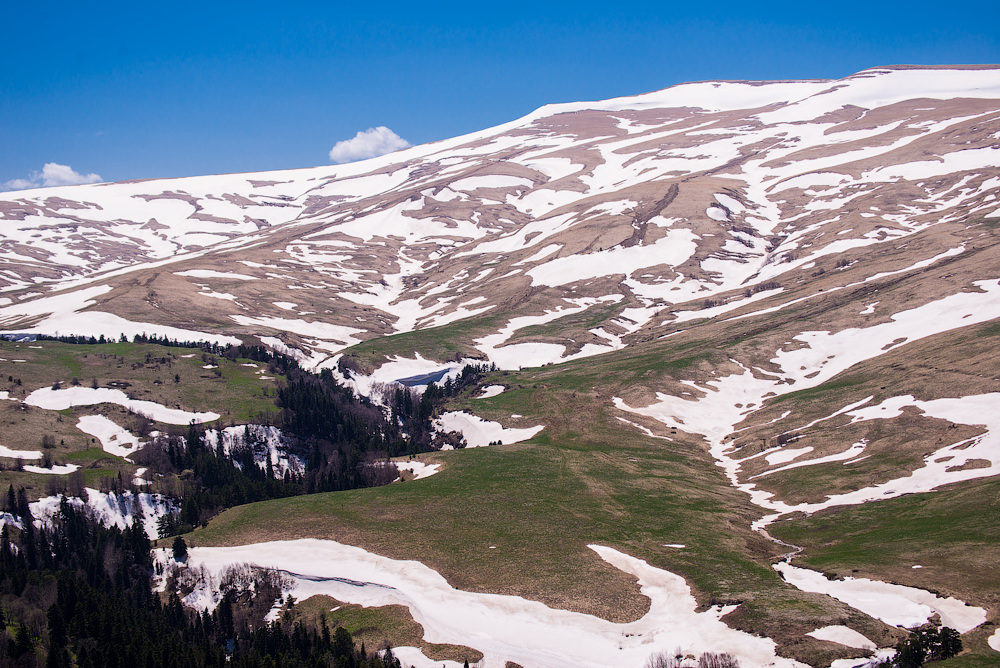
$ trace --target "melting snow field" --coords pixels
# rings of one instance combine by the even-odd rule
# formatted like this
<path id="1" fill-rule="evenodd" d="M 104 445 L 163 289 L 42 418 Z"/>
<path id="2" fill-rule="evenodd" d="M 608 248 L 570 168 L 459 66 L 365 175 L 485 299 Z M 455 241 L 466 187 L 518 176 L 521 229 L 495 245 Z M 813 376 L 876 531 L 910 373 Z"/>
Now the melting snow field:
<path id="1" fill-rule="evenodd" d="M 923 467 L 905 477 L 847 493 L 831 496 L 819 503 L 788 504 L 773 498 L 773 494 L 739 480 L 740 461 L 732 457 L 724 440 L 746 416 L 761 406 L 766 397 L 815 387 L 856 364 L 878 356 L 903 341 L 914 341 L 934 334 L 1000 317 L 1000 286 L 996 280 L 974 282 L 981 291 L 957 293 L 919 307 L 894 314 L 889 322 L 862 329 L 847 329 L 834 333 L 819 331 L 805 332 L 793 338 L 803 346 L 788 350 L 779 349 L 771 361 L 782 370 L 776 374 L 755 372 L 744 367 L 741 373 L 713 379 L 701 384 L 685 380 L 700 396 L 694 399 L 657 393 L 658 402 L 646 407 L 631 407 L 617 396 L 613 403 L 620 409 L 650 416 L 667 425 L 705 436 L 718 463 L 724 468 L 731 483 L 749 494 L 755 504 L 776 512 L 757 523 L 760 528 L 780 516 L 797 511 L 809 513 L 832 506 L 856 504 L 934 489 L 941 485 L 995 474 L 1000 465 L 1000 393 L 920 402 L 909 396 L 895 397 L 876 407 L 847 412 L 867 402 L 860 402 L 833 414 L 846 413 L 857 420 L 896 417 L 903 405 L 913 405 L 929 416 L 969 425 L 985 425 L 987 433 L 943 448 L 926 459 Z M 824 462 L 852 458 L 864 450 L 863 442 L 844 452 L 824 458 Z M 990 461 L 990 468 L 954 469 L 972 458 Z M 801 460 L 806 453 L 798 452 L 794 466 L 817 464 L 819 460 Z M 952 461 L 938 461 L 945 456 L 952 456 Z"/>
<path id="2" fill-rule="evenodd" d="M 63 475 L 71 473 L 80 468 L 79 465 L 73 464 L 69 464 L 65 465 L 53 465 L 50 469 L 32 465 L 27 465 L 23 466 L 23 469 L 28 472 L 39 474 L 58 475 Z"/>
<path id="3" fill-rule="evenodd" d="M 286 571 L 295 581 L 291 593 L 300 601 L 319 593 L 362 606 L 405 605 L 424 629 L 427 642 L 460 644 L 473 647 L 485 654 L 484 667 L 502 668 L 508 660 L 531 667 L 641 667 L 651 653 L 678 648 L 696 655 L 706 651 L 733 653 L 745 668 L 802 666 L 796 662 L 775 656 L 775 642 L 729 628 L 720 618 L 736 606 L 696 612 L 696 601 L 682 578 L 606 546 L 589 546 L 609 564 L 637 577 L 643 594 L 651 599 L 650 611 L 638 621 L 624 624 L 613 623 L 589 615 L 554 609 L 520 597 L 469 592 L 455 589 L 435 571 L 418 562 L 393 560 L 332 541 L 306 539 L 230 547 L 196 547 L 190 549 L 189 566 L 196 568 L 204 566 L 215 580 L 227 565 L 244 562 Z"/>
<path id="4" fill-rule="evenodd" d="M 970 606 L 955 598 L 942 598 L 924 590 L 862 578 L 847 578 L 843 580 L 829 580 L 820 572 L 793 566 L 785 562 L 773 565 L 787 582 L 804 591 L 824 593 L 889 624 L 910 627 L 925 624 L 934 613 L 940 614 L 943 624 L 965 633 L 986 621 L 986 611 L 978 607 Z"/>
<path id="5" fill-rule="evenodd" d="M 831 495 L 819 503 L 790 504 L 774 498 L 774 494 L 739 480 L 740 461 L 734 458 L 725 439 L 746 416 L 761 406 L 767 397 L 818 386 L 847 369 L 905 342 L 1000 317 L 1000 286 L 996 280 L 974 282 L 979 292 L 961 292 L 891 316 L 891 321 L 870 327 L 831 332 L 804 332 L 794 338 L 802 346 L 778 350 L 771 361 L 781 369 L 777 374 L 748 370 L 700 383 L 685 381 L 698 395 L 695 399 L 657 393 L 657 402 L 647 407 L 632 407 L 616 396 L 614 403 L 620 409 L 647 415 L 673 427 L 704 435 L 710 443 L 711 451 L 733 485 L 748 493 L 755 504 L 775 512 L 753 524 L 758 530 L 782 515 L 798 511 L 809 514 L 832 506 L 858 504 L 918 492 L 925 492 L 953 482 L 994 475 L 1000 467 L 1000 393 L 920 401 L 909 395 L 887 399 L 877 406 L 863 407 L 872 397 L 843 408 L 829 417 L 845 413 L 853 422 L 898 417 L 905 406 L 912 406 L 932 418 L 985 427 L 984 434 L 944 446 L 925 459 L 922 467 L 900 478 L 847 493 Z M 788 582 L 804 590 L 825 593 L 886 622 L 910 626 L 922 623 L 936 610 L 947 625 L 964 632 L 985 621 L 985 611 L 954 599 L 942 599 L 922 590 L 869 580 L 828 581 L 822 574 L 785 564 L 775 566 Z M 797 460 L 786 468 L 847 459 L 864 451 L 864 440 L 842 453 L 805 461 L 805 448 L 788 449 L 784 455 L 769 456 L 769 463 Z M 962 469 L 963 464 L 972 460 L 988 460 L 989 467 Z"/>
<path id="6" fill-rule="evenodd" d="M 98 439 L 104 451 L 120 457 L 127 458 L 141 447 L 138 438 L 103 415 L 93 415 L 91 416 L 82 416 L 76 425 L 78 429 Z"/>
<path id="7" fill-rule="evenodd" d="M 482 393 L 475 398 L 483 399 L 492 397 L 497 396 L 505 391 L 505 387 L 502 385 L 493 385 L 484 387 Z"/>
<path id="8" fill-rule="evenodd" d="M 462 361 L 442 363 L 426 359 L 416 352 L 413 360 L 396 356 L 384 363 L 369 375 L 362 375 L 354 373 L 349 377 L 344 376 L 335 366 L 331 369 L 341 383 L 353 388 L 358 395 L 368 397 L 375 401 L 378 397 L 372 396 L 379 385 L 387 385 L 411 378 L 441 374 L 435 383 L 443 383 L 446 379 L 456 377 L 468 362 Z M 410 386 L 417 388 L 424 386 L 428 383 L 417 383 Z M 339 355 L 334 361 L 339 360 Z"/>
<path id="9" fill-rule="evenodd" d="M 111 313 L 81 310 L 96 305 L 95 298 L 112 290 L 111 286 L 101 285 L 66 293 L 42 297 L 0 308 L 0 328 L 27 318 L 44 318 L 27 328 L 17 328 L 20 333 L 46 333 L 59 332 L 79 335 L 106 336 L 116 340 L 122 333 L 129 339 L 138 334 L 156 335 L 183 341 L 208 341 L 223 345 L 228 344 L 238 345 L 241 341 L 235 337 L 208 333 L 149 323 L 133 322 Z"/>
<path id="10" fill-rule="evenodd" d="M 467 447 L 482 447 L 494 442 L 499 441 L 503 444 L 517 443 L 531 438 L 544 429 L 542 425 L 524 429 L 505 428 L 498 422 L 489 421 L 468 413 L 453 411 L 442 415 L 434 421 L 434 427 L 440 432 L 460 431 L 467 441 Z"/>
<path id="11" fill-rule="evenodd" d="M 25 459 L 32 460 L 41 459 L 42 455 L 41 451 L 16 450 L 4 446 L 0 446 L 0 457 L 6 457 L 18 459 Z"/>
<path id="12" fill-rule="evenodd" d="M 158 535 L 157 521 L 163 516 L 177 510 L 176 504 L 159 494 L 125 492 L 121 493 L 105 493 L 87 487 L 87 501 L 74 497 L 66 497 L 69 503 L 78 507 L 86 505 L 93 509 L 103 524 L 124 529 L 134 522 L 137 510 L 141 510 L 143 527 L 149 539 L 156 539 Z M 31 513 L 39 526 L 48 521 L 58 513 L 62 496 L 48 496 L 30 504 Z"/>
<path id="13" fill-rule="evenodd" d="M 229 453 L 236 447 L 249 447 L 253 450 L 255 462 L 266 467 L 267 460 L 271 462 L 275 477 L 280 478 L 287 472 L 298 474 L 305 470 L 304 463 L 297 457 L 287 453 L 282 432 L 277 427 L 252 424 L 228 427 L 221 430 L 210 429 L 205 432 L 205 444 L 214 449 L 221 443 L 224 452 Z"/>
<path id="14" fill-rule="evenodd" d="M 186 425 L 193 421 L 200 423 L 219 419 L 219 414 L 211 412 L 190 412 L 179 409 L 172 409 L 154 402 L 130 399 L 123 391 L 107 388 L 95 388 L 74 387 L 62 389 L 53 389 L 49 387 L 36 390 L 25 398 L 24 403 L 44 409 L 55 410 L 62 410 L 75 406 L 109 403 L 120 405 L 133 412 L 143 414 L 158 422 L 179 425 Z"/>
<path id="15" fill-rule="evenodd" d="M 408 461 L 406 462 L 394 462 L 399 471 L 407 471 L 413 474 L 413 480 L 417 480 L 431 476 L 440 471 L 441 464 L 429 464 L 418 461 Z"/>
<path id="16" fill-rule="evenodd" d="M 876 645 L 866 637 L 860 633 L 848 627 L 839 625 L 823 627 L 807 633 L 806 635 L 822 640 L 838 643 L 850 647 L 860 649 L 868 649 L 872 650 L 876 649 Z"/>
<path id="17" fill-rule="evenodd" d="M 527 342 L 504 345 L 518 330 L 526 327 L 548 323 L 573 314 L 582 312 L 596 304 L 617 302 L 621 299 L 620 295 L 610 295 L 598 299 L 590 298 L 582 298 L 570 300 L 574 305 L 565 308 L 555 309 L 538 316 L 524 316 L 513 318 L 495 334 L 489 335 L 475 341 L 476 348 L 485 354 L 490 361 L 502 369 L 513 369 L 539 367 L 548 364 L 564 362 L 607 352 L 623 347 L 620 340 L 607 334 L 599 334 L 604 330 L 590 330 L 610 341 L 608 345 L 585 344 L 577 353 L 564 357 L 567 348 L 562 344 L 538 342 Z"/>

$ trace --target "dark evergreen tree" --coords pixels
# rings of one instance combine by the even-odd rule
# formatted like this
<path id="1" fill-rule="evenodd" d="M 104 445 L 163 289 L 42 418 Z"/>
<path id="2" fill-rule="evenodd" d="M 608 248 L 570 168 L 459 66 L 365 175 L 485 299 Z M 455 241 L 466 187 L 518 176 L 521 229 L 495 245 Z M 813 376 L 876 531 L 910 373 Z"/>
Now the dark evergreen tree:
<path id="1" fill-rule="evenodd" d="M 173 556 L 176 561 L 185 561 L 187 557 L 188 551 L 187 544 L 183 537 L 177 536 L 173 542 L 172 548 Z"/>

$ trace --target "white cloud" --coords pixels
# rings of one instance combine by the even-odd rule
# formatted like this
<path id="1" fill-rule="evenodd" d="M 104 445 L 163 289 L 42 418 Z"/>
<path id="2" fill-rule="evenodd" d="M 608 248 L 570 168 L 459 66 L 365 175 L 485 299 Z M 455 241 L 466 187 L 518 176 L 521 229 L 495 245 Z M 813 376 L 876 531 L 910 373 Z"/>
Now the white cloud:
<path id="1" fill-rule="evenodd" d="M 82 174 L 67 165 L 51 162 L 45 164 L 41 171 L 32 171 L 28 179 L 14 179 L 0 184 L 0 190 L 18 190 L 45 187 L 75 185 L 95 183 L 103 181 L 102 177 L 96 173 Z"/>
<path id="2" fill-rule="evenodd" d="M 380 126 L 364 131 L 359 131 L 353 139 L 338 141 L 330 151 L 329 156 L 332 161 L 338 163 L 350 162 L 379 156 L 409 147 L 410 143 L 385 126 Z"/>

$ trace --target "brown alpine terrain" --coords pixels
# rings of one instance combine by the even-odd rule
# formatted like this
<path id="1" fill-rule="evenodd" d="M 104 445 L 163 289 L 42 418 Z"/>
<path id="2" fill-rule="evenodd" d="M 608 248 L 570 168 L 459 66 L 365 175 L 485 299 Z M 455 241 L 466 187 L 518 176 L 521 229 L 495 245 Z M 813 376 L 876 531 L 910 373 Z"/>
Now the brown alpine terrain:
<path id="1" fill-rule="evenodd" d="M 439 572 L 457 589 L 519 596 L 604 622 L 641 624 L 659 609 L 647 579 L 586 545 L 608 545 L 685 578 L 702 614 L 715 614 L 736 632 L 773 639 L 772 659 L 748 649 L 742 664 L 863 665 L 870 648 L 892 646 L 904 627 L 927 620 L 959 630 L 977 666 L 1000 658 L 1000 582 L 996 574 L 1000 446 L 1000 68 L 971 67 L 878 67 L 840 80 L 694 82 L 631 98 L 549 105 L 505 125 L 352 164 L 272 172 L 123 182 L 0 193 L 0 328 L 7 332 L 131 337 L 140 332 L 184 340 L 262 342 L 371 395 L 393 381 L 473 361 L 496 363 L 496 393 L 460 400 L 440 424 L 478 446 L 471 411 L 510 430 L 544 426 L 541 436 L 496 448 L 430 455 L 444 470 L 433 478 L 388 487 L 428 486 L 420 511 L 381 503 L 348 513 L 301 508 L 302 519 L 265 525 L 228 510 L 196 545 L 234 546 L 266 539 L 330 538 L 395 559 L 415 559 Z M 562 492 L 593 500 L 594 510 L 561 497 L 550 501 L 572 524 L 494 539 L 479 535 L 481 525 L 518 527 L 521 520 L 503 518 L 483 472 L 501 464 L 508 452 L 510 470 L 558 471 L 576 481 Z M 484 665 L 613 665 L 592 647 L 593 664 L 565 649 L 495 639 L 477 645 L 471 629 L 464 643 L 485 655 Z M 646 502 L 669 488 L 683 501 L 688 483 L 710 492 L 721 530 L 672 523 Z M 462 473 L 477 476 L 483 515 L 461 515 L 456 489 L 433 488 Z M 452 553 L 446 543 L 457 530 L 501 548 L 474 559 Z M 653 649 L 629 634 L 620 651 L 646 657 Z M 750 565 L 726 573 L 728 550 Z M 674 540 L 651 528 L 662 518 Z M 389 541 L 382 530 L 409 528 Z"/>

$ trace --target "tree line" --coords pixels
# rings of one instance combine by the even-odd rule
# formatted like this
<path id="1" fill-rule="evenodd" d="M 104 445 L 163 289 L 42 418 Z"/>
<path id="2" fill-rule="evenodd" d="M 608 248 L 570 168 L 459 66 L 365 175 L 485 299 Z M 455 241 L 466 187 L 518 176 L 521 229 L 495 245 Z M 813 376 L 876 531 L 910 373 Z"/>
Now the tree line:
<path id="1" fill-rule="evenodd" d="M 0 533 L 0 621 L 3 629 L 0 641 L 0 665 L 55 668 L 177 668 L 182 667 L 283 668 L 402 668 L 389 650 L 382 655 L 357 647 L 350 633 L 341 626 L 331 630 L 324 624 L 318 629 L 287 621 L 253 625 L 234 612 L 249 593 L 238 586 L 225 589 L 221 604 L 210 612 L 187 611 L 172 588 L 162 594 L 152 591 L 153 561 L 140 518 L 124 530 L 102 525 L 87 507 L 77 507 L 63 500 L 54 519 L 42 528 L 35 528 L 23 488 L 14 495 L 17 521 L 5 523 Z"/>

